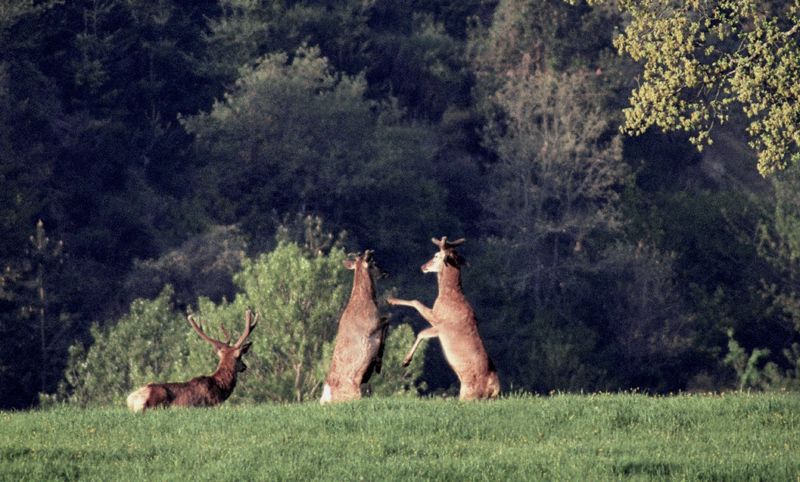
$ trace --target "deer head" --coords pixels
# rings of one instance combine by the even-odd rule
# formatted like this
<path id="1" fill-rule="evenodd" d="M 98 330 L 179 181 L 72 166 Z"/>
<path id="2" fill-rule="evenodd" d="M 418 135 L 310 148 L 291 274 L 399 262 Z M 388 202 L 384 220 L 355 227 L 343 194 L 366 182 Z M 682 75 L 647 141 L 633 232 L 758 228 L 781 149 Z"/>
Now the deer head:
<path id="1" fill-rule="evenodd" d="M 343 260 L 344 267 L 349 270 L 355 270 L 360 268 L 367 271 L 373 279 L 386 277 L 387 273 L 382 270 L 376 263 L 373 257 L 374 251 L 368 249 L 362 254 L 353 253 L 348 255 L 348 259 Z"/>
<path id="2" fill-rule="evenodd" d="M 421 266 L 421 270 L 425 273 L 439 272 L 443 270 L 445 266 L 451 266 L 458 268 L 463 265 L 464 259 L 455 250 L 456 247 L 464 243 L 465 239 L 463 238 L 453 241 L 449 241 L 445 235 L 440 239 L 432 238 L 432 243 L 439 247 L 439 251 L 427 262 Z"/>
<path id="3" fill-rule="evenodd" d="M 226 338 L 225 341 L 217 340 L 208 336 L 194 319 L 193 315 L 188 315 L 188 321 L 197 334 L 204 340 L 213 346 L 217 355 L 220 360 L 220 365 L 228 363 L 232 363 L 236 373 L 245 371 L 247 367 L 242 360 L 241 357 L 248 352 L 252 345 L 247 339 L 253 329 L 257 324 L 259 316 L 257 313 L 254 317 L 250 309 L 245 312 L 245 329 L 237 341 L 232 345 L 230 345 L 231 338 L 223 323 L 220 323 L 220 327 Z"/>

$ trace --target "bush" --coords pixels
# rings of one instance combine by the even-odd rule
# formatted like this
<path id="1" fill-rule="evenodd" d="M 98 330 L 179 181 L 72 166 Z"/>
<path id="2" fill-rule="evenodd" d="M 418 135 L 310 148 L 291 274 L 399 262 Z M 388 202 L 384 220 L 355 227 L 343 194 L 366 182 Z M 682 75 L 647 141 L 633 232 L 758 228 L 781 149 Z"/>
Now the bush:
<path id="1" fill-rule="evenodd" d="M 82 406 L 114 404 L 120 403 L 129 390 L 150 381 L 157 380 L 166 381 L 182 372 L 182 365 L 189 351 L 184 338 L 189 325 L 172 309 L 171 301 L 175 291 L 168 284 L 154 300 L 137 299 L 131 305 L 129 313 L 121 318 L 113 327 L 104 330 L 95 324 L 91 329 L 93 343 L 87 350 L 81 345 L 71 345 L 65 375 L 59 389 L 60 398 Z"/>

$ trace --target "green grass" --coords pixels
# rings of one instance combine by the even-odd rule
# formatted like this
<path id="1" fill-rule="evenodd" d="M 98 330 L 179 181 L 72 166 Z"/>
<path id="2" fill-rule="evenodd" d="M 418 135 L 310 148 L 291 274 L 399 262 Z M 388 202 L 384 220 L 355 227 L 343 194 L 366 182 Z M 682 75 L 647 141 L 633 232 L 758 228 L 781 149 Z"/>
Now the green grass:
<path id="1" fill-rule="evenodd" d="M 550 397 L 512 397 L 493 402 L 469 403 L 438 399 L 373 399 L 325 408 L 313 403 L 298 405 L 223 406 L 211 409 L 172 409 L 134 415 L 121 408 L 84 410 L 68 407 L 32 412 L 0 412 L 0 480 L 310 480 L 576 480 L 800 480 L 800 396 L 789 394 L 651 397 L 634 394 L 609 395 L 558 395 Z"/>

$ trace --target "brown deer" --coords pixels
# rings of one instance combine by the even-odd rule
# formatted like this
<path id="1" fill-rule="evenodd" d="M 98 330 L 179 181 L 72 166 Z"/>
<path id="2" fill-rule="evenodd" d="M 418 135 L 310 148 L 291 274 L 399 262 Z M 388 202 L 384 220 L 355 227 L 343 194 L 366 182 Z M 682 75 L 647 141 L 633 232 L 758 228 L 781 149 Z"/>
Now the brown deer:
<path id="1" fill-rule="evenodd" d="M 188 315 L 188 322 L 201 338 L 213 346 L 220 360 L 216 370 L 211 376 L 199 376 L 186 382 L 168 383 L 151 383 L 131 393 L 127 398 L 127 405 L 130 410 L 137 412 L 159 407 L 177 406 L 188 407 L 215 406 L 222 403 L 230 396 L 235 387 L 238 373 L 247 370 L 241 357 L 249 351 L 252 343 L 246 340 L 257 323 L 259 315 L 247 310 L 245 316 L 245 330 L 234 345 L 230 346 L 230 336 L 222 323 L 221 328 L 226 337 L 225 342 L 209 337 L 195 321 L 192 315 Z"/>
<path id="2" fill-rule="evenodd" d="M 499 394 L 500 384 L 496 370 L 484 347 L 478 331 L 476 319 L 472 308 L 462 291 L 460 269 L 463 264 L 463 258 L 456 252 L 455 247 L 461 245 L 465 240 L 448 241 L 445 236 L 439 240 L 432 238 L 433 243 L 439 247 L 439 251 L 420 268 L 425 273 L 437 273 L 438 285 L 438 294 L 432 309 L 427 307 L 417 300 L 410 301 L 390 297 L 387 301 L 393 305 L 414 307 L 432 326 L 421 331 L 403 362 L 404 367 L 408 365 L 421 341 L 430 338 L 439 337 L 445 357 L 460 381 L 459 399 L 464 400 L 495 398 Z"/>
<path id="3" fill-rule="evenodd" d="M 373 251 L 367 249 L 363 254 L 343 262 L 345 268 L 354 271 L 354 280 L 350 298 L 340 318 L 330 370 L 326 378 L 322 396 L 320 400 L 320 404 L 361 399 L 361 384 L 366 383 L 374 373 L 380 373 L 385 339 L 388 326 L 387 319 L 379 317 L 375 291 L 375 276 L 382 273 L 375 263 L 373 257 Z"/>

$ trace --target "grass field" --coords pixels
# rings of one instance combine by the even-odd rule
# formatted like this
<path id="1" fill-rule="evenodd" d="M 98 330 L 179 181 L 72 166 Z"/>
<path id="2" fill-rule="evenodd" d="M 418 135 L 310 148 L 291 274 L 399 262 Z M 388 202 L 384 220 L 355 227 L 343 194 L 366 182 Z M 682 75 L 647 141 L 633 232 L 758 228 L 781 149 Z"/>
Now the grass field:
<path id="1" fill-rule="evenodd" d="M 800 396 L 789 394 L 651 397 L 633 394 L 512 397 L 493 402 L 469 403 L 439 399 L 372 399 L 326 408 L 313 403 L 297 405 L 223 406 L 211 409 L 172 409 L 133 415 L 121 408 L 83 410 L 68 407 L 42 411 L 0 412 L 0 480 L 34 480 L 312 480 L 606 480 L 610 479 L 695 480 L 800 480 Z"/>

